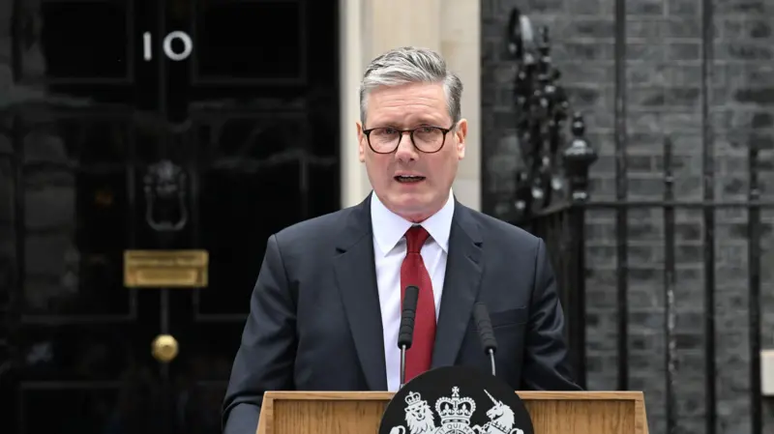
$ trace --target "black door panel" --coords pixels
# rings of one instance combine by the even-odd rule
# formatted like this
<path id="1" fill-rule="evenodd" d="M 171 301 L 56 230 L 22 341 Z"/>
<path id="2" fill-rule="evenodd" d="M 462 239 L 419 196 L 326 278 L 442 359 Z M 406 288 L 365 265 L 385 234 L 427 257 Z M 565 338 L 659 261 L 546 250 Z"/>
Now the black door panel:
<path id="1" fill-rule="evenodd" d="M 206 2 L 196 8 L 196 19 L 192 22 L 197 37 L 196 44 L 201 47 L 192 63 L 195 84 L 220 83 L 227 81 L 254 85 L 263 83 L 280 84 L 302 84 L 306 83 L 307 52 L 309 43 L 307 39 L 308 19 L 315 19 L 315 15 L 309 16 L 307 9 L 311 8 L 313 12 L 320 12 L 319 6 L 309 5 L 303 1 L 265 1 L 261 2 Z M 330 17 L 330 12 L 323 10 L 324 16 Z"/>
<path id="2" fill-rule="evenodd" d="M 333 0 L 103 0 L 14 0 L 11 7 L 0 7 L 0 43 L 11 47 L 9 56 L 0 56 L 0 215 L 0 432 L 14 434 L 56 431 L 101 434 L 168 433 L 219 433 L 221 403 L 268 236 L 286 226 L 339 208 L 338 121 L 338 2 Z M 209 253 L 207 288 L 127 288 L 123 279 L 126 250 L 204 249 Z M 164 53 L 164 37 L 177 30 L 190 36 L 190 55 L 174 61 Z M 153 342 L 174 342 L 177 353 L 168 360 Z M 185 52 L 184 36 L 169 39 L 172 54 Z"/>
<path id="3" fill-rule="evenodd" d="M 16 76 L 17 80 L 25 83 L 76 84 L 130 83 L 133 79 L 133 34 L 138 23 L 132 9 L 133 1 L 44 0 L 40 1 L 16 0 L 13 21 L 15 29 L 14 41 Z M 6 23 L 9 17 L 4 17 Z"/>

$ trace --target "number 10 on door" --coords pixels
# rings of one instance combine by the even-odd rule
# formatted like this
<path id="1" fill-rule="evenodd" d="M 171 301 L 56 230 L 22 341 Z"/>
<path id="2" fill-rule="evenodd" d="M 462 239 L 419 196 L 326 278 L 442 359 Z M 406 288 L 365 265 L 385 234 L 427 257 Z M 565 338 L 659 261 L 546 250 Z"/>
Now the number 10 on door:
<path id="1" fill-rule="evenodd" d="M 166 35 L 163 40 L 163 51 L 165 56 L 171 60 L 176 61 L 181 61 L 187 59 L 190 55 L 193 49 L 193 42 L 190 36 L 186 33 L 182 31 L 173 31 Z M 152 37 L 150 32 L 143 32 L 143 56 L 145 61 L 149 61 L 153 58 Z M 182 51 L 178 53 L 173 50 L 172 46 L 173 40 L 178 40 L 182 43 L 183 47 Z"/>

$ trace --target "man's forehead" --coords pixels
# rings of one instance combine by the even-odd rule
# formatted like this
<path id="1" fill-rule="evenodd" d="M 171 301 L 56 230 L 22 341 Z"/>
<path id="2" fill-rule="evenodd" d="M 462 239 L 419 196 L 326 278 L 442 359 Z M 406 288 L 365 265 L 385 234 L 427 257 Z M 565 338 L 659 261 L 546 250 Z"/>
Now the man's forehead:
<path id="1" fill-rule="evenodd" d="M 445 100 L 423 98 L 421 97 L 413 98 L 407 94 L 405 98 L 377 98 L 368 102 L 366 113 L 370 122 L 389 122 L 402 124 L 435 123 L 446 123 L 450 122 L 447 105 Z"/>

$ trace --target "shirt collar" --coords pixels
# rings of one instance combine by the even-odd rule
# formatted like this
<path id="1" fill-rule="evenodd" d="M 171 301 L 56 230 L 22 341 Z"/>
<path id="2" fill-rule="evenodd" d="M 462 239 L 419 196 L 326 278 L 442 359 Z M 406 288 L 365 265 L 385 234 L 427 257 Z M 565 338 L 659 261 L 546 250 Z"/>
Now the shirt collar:
<path id="1" fill-rule="evenodd" d="M 377 244 L 382 254 L 386 256 L 398 243 L 403 237 L 408 229 L 415 224 L 388 210 L 374 192 L 371 199 L 371 211 L 372 229 Z M 449 197 L 443 208 L 420 224 L 443 250 L 448 253 L 448 246 L 450 231 L 454 210 L 453 192 L 450 191 Z"/>

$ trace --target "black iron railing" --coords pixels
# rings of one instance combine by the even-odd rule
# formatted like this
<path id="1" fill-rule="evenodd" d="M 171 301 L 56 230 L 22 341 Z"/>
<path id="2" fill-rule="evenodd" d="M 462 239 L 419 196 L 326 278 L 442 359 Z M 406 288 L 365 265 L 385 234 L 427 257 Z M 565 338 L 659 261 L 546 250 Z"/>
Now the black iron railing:
<path id="1" fill-rule="evenodd" d="M 561 73 L 552 65 L 548 29 L 543 26 L 537 36 L 529 20 L 515 8 L 510 17 L 508 29 L 508 49 L 517 65 L 513 89 L 513 98 L 516 109 L 516 125 L 523 165 L 516 174 L 515 223 L 545 239 L 551 253 L 562 291 L 562 302 L 567 308 L 569 344 L 578 381 L 585 386 L 585 280 L 579 277 L 584 275 L 584 238 L 585 216 L 580 205 L 588 200 L 588 168 L 597 158 L 596 153 L 584 137 L 585 125 L 580 113 L 573 114 L 570 124 L 571 139 L 567 145 L 565 129 L 568 119 L 569 103 L 565 91 L 559 83 Z M 564 256 L 562 252 L 574 252 Z"/>
<path id="2" fill-rule="evenodd" d="M 584 138 L 585 126 L 580 113 L 573 114 L 568 127 L 570 104 L 559 82 L 560 73 L 552 66 L 547 28 L 535 31 L 529 19 L 514 8 L 508 26 L 508 48 L 517 66 L 514 84 L 515 123 L 520 144 L 522 168 L 516 173 L 515 218 L 513 222 L 545 240 L 550 250 L 568 320 L 568 338 L 578 381 L 586 386 L 586 246 L 585 219 L 588 210 L 606 210 L 615 213 L 616 263 L 616 296 L 617 362 L 617 389 L 629 390 L 629 267 L 627 253 L 630 210 L 649 209 L 662 211 L 664 234 L 663 286 L 652 291 L 662 291 L 664 299 L 665 377 L 664 423 L 667 433 L 677 432 L 679 417 L 675 382 L 678 375 L 675 291 L 676 279 L 676 212 L 683 210 L 701 210 L 703 217 L 702 242 L 704 279 L 704 384 L 706 399 L 705 418 L 706 434 L 716 434 L 718 425 L 717 375 L 715 333 L 715 293 L 716 289 L 715 212 L 721 209 L 743 210 L 747 213 L 749 324 L 750 395 L 751 434 L 763 434 L 760 355 L 761 347 L 761 238 L 764 232 L 760 211 L 774 209 L 774 202 L 761 201 L 759 176 L 761 164 L 756 143 L 750 142 L 748 156 L 749 185 L 746 200 L 734 202 L 718 201 L 715 196 L 713 137 L 707 96 L 713 62 L 712 43 L 713 10 L 710 0 L 703 0 L 702 115 L 702 133 L 703 199 L 696 201 L 675 200 L 673 142 L 668 136 L 663 143 L 663 174 L 664 192 L 661 200 L 645 201 L 629 200 L 626 152 L 627 141 L 626 118 L 626 13 L 624 0 L 615 0 L 615 201 L 589 200 L 589 169 L 596 159 L 596 152 Z"/>

